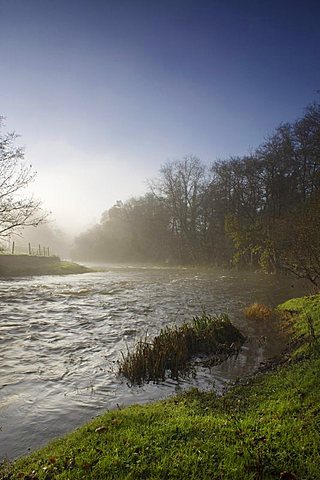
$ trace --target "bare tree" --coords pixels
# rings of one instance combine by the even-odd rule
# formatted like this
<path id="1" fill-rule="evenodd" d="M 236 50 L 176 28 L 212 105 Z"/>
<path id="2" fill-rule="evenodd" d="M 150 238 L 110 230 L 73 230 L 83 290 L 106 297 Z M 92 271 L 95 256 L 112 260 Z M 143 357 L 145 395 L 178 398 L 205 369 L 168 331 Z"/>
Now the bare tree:
<path id="1" fill-rule="evenodd" d="M 45 221 L 47 214 L 40 210 L 41 202 L 26 193 L 26 189 L 34 179 L 35 175 L 31 165 L 24 164 L 24 148 L 14 145 L 18 136 L 15 132 L 5 133 L 1 133 L 1 128 L 3 124 L 3 117 L 0 118 L 0 238 L 6 238 L 14 233 L 18 233 L 26 226 L 36 226 Z"/>
<path id="2" fill-rule="evenodd" d="M 205 192 L 208 182 L 206 168 L 199 158 L 193 155 L 187 155 L 182 160 L 178 160 L 166 163 L 160 169 L 160 176 L 156 179 L 149 182 L 149 186 L 153 194 L 162 201 L 170 213 L 171 217 L 171 230 L 177 237 L 179 241 L 179 255 L 183 261 L 198 261 L 200 252 L 199 245 L 200 238 L 204 227 L 202 216 L 202 211 L 204 202 Z"/>

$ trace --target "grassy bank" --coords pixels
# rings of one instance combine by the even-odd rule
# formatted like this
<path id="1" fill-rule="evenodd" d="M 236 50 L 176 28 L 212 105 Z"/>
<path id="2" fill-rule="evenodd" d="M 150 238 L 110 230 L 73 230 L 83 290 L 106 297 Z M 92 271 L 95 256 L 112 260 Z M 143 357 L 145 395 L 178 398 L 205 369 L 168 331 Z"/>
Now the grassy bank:
<path id="1" fill-rule="evenodd" d="M 62 261 L 57 256 L 46 257 L 27 255 L 4 255 L 0 254 L 0 277 L 19 276 L 46 275 L 57 275 L 76 274 L 90 272 L 90 269 L 72 262 Z"/>
<path id="2" fill-rule="evenodd" d="M 227 479 L 320 479 L 319 456 L 320 440 L 319 436 L 320 424 L 320 356 L 318 338 L 320 320 L 320 295 L 288 301 L 278 308 L 287 314 L 284 321 L 291 332 L 292 340 L 279 362 L 272 362 L 265 372 L 255 376 L 247 385 L 235 387 L 219 399 L 213 393 L 202 393 L 196 390 L 169 400 L 144 406 L 135 406 L 107 413 L 69 435 L 55 441 L 45 448 L 27 457 L 2 467 L 1 479 L 133 479 L 195 479 L 200 480 Z"/>

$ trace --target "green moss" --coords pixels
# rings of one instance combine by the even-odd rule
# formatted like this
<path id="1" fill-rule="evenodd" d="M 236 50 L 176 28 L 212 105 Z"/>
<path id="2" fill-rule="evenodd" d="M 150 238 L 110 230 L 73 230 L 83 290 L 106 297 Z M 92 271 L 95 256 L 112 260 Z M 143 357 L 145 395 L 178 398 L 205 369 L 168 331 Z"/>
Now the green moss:
<path id="1" fill-rule="evenodd" d="M 165 401 L 144 406 L 136 406 L 106 413 L 83 427 L 25 458 L 18 460 L 12 465 L 2 466 L 2 479 L 104 479 L 209 479 L 279 479 L 281 472 L 287 471 L 304 480 L 319 479 L 320 415 L 320 351 L 318 343 L 320 303 L 320 295 L 288 301 L 279 308 L 282 312 L 289 312 L 295 342 L 283 357 L 281 364 L 267 372 L 256 376 L 248 385 L 235 387 L 219 399 L 214 393 L 203 393 L 195 389 Z M 308 325 L 303 316 L 308 314 L 313 316 L 316 341 L 310 342 Z"/>

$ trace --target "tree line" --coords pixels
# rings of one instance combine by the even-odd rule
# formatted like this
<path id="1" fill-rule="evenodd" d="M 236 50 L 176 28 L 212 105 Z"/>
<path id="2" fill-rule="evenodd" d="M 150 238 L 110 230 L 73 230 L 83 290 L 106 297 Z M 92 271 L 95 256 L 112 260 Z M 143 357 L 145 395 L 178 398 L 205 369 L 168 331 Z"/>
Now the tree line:
<path id="1" fill-rule="evenodd" d="M 221 265 L 253 266 L 269 271 L 287 270 L 316 284 L 320 282 L 320 103 L 313 103 L 307 107 L 303 117 L 292 123 L 281 124 L 251 155 L 233 157 L 215 161 L 209 166 L 193 155 L 189 155 L 180 160 L 168 162 L 161 167 L 158 176 L 149 182 L 146 194 L 138 198 L 132 198 L 126 202 L 118 201 L 114 206 L 103 213 L 100 223 L 77 237 L 73 253 L 74 258 L 96 261 L 138 261 L 188 263 L 207 263 Z"/>

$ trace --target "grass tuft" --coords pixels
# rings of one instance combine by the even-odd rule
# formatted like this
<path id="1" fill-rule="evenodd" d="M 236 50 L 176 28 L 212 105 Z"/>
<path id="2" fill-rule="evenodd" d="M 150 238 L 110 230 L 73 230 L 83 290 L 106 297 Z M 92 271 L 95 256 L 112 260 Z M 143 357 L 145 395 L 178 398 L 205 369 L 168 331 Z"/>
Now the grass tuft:
<path id="1" fill-rule="evenodd" d="M 274 317 L 274 313 L 272 309 L 268 306 L 263 304 L 257 303 L 253 303 L 245 308 L 244 311 L 245 317 L 249 320 L 268 320 Z"/>
<path id="2" fill-rule="evenodd" d="M 140 385 L 146 382 L 155 382 L 164 381 L 167 375 L 174 380 L 192 373 L 191 359 L 197 355 L 215 355 L 217 359 L 221 356 L 225 357 L 237 352 L 244 341 L 244 337 L 230 321 L 227 315 L 223 314 L 214 316 L 204 314 L 193 318 L 192 322 L 184 324 L 178 327 L 167 327 L 161 330 L 159 335 L 150 341 L 146 338 L 139 340 L 133 351 L 128 351 L 119 362 L 119 373 L 124 375 L 131 383 Z"/>

